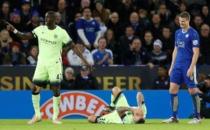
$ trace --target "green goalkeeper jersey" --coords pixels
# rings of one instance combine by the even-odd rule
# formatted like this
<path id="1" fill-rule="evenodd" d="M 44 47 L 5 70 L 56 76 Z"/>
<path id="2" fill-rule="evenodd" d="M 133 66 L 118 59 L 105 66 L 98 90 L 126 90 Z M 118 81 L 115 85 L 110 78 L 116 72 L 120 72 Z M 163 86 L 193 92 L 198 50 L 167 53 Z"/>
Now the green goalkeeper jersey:
<path id="1" fill-rule="evenodd" d="M 65 30 L 60 27 L 56 25 L 56 28 L 52 30 L 48 29 L 49 28 L 45 25 L 41 25 L 34 29 L 32 32 L 35 36 L 36 37 L 38 38 L 39 52 L 38 58 L 39 62 L 49 63 L 50 61 L 54 62 L 56 60 L 61 59 L 62 48 L 64 44 L 66 44 L 72 41 L 68 34 Z"/>

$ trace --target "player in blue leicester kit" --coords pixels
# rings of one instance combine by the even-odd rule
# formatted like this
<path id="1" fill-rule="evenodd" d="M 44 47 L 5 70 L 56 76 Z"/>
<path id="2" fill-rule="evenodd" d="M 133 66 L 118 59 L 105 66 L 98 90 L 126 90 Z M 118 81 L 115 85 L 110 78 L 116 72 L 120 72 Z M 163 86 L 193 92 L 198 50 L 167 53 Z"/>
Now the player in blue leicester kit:
<path id="1" fill-rule="evenodd" d="M 190 121 L 187 123 L 192 124 L 197 124 L 201 122 L 200 115 L 200 101 L 198 93 L 198 90 L 196 86 L 197 83 L 196 78 L 196 65 L 199 55 L 199 36 L 196 30 L 191 27 L 190 28 L 189 22 L 190 24 L 190 14 L 187 12 L 182 12 L 179 16 L 179 21 L 181 29 L 178 29 L 175 34 L 175 47 L 173 53 L 171 66 L 169 70 L 170 82 L 170 87 L 169 91 L 171 96 L 172 114 L 172 117 L 168 119 L 163 121 L 165 123 L 176 123 L 178 122 L 177 118 L 178 102 L 178 98 L 177 94 L 179 90 L 179 86 L 183 83 L 187 84 L 188 90 L 189 92 L 192 97 L 194 108 L 194 118 Z"/>

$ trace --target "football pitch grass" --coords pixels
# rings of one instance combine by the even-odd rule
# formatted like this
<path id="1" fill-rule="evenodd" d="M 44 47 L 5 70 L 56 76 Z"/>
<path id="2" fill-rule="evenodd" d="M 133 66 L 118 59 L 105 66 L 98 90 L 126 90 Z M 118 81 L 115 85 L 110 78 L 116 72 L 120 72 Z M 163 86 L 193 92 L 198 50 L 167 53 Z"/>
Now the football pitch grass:
<path id="1" fill-rule="evenodd" d="M 190 125 L 186 123 L 190 120 L 186 120 L 186 119 L 180 121 L 178 124 L 163 124 L 160 119 L 150 119 L 152 120 L 147 120 L 145 124 L 134 124 L 130 125 L 118 124 L 93 124 L 89 123 L 85 120 L 62 120 L 63 122 L 63 124 L 59 125 L 53 125 L 51 121 L 47 120 L 37 123 L 33 125 L 27 125 L 27 120 L 0 120 L 0 130 L 210 130 L 210 120 L 204 119 L 206 120 L 202 120 L 202 123 L 194 125 Z"/>

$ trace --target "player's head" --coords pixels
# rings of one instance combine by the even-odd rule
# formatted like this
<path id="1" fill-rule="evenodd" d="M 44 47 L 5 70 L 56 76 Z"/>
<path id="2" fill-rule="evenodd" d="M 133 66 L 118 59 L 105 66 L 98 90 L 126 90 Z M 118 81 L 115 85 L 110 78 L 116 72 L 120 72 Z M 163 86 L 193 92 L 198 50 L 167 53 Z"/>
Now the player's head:
<path id="1" fill-rule="evenodd" d="M 144 114 L 142 109 L 139 107 L 135 108 L 133 110 L 133 119 L 136 124 L 144 123 L 145 122 L 144 118 Z"/>
<path id="2" fill-rule="evenodd" d="M 188 28 L 189 27 L 190 19 L 190 14 L 187 12 L 185 11 L 179 14 L 179 23 L 181 28 Z"/>
<path id="3" fill-rule="evenodd" d="M 53 11 L 48 11 L 45 15 L 45 23 L 48 27 L 49 26 L 55 25 L 56 21 L 56 13 Z"/>

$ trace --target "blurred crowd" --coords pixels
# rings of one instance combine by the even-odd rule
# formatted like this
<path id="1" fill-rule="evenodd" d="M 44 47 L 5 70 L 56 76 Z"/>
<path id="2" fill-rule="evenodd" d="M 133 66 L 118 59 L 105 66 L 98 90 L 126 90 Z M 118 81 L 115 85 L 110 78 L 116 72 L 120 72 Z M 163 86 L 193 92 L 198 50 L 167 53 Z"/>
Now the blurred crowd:
<path id="1" fill-rule="evenodd" d="M 174 36 L 175 30 L 179 28 L 178 14 L 183 11 L 188 11 L 191 15 L 191 26 L 195 28 L 200 34 L 201 52 L 199 60 L 199 64 L 210 64 L 210 26 L 210 17 L 209 8 L 210 2 L 207 0 L 5 0 L 0 0 L 0 18 L 8 21 L 16 27 L 19 31 L 26 32 L 31 31 L 38 26 L 44 24 L 44 15 L 48 10 L 52 10 L 56 11 L 56 23 L 60 26 L 67 30 L 74 42 L 77 43 L 84 56 L 91 65 L 98 65 L 102 66 L 115 65 L 147 65 L 152 68 L 155 65 L 159 65 L 167 68 L 171 61 L 171 56 L 174 45 Z M 38 48 L 37 39 L 29 40 L 21 40 L 13 34 L 7 31 L 3 25 L 0 25 L 0 65 L 23 65 L 27 64 L 31 65 L 35 65 L 37 61 L 37 56 L 39 52 Z M 64 47 L 62 56 L 64 65 L 80 66 L 84 64 L 79 57 L 71 50 L 67 50 Z"/>
<path id="2" fill-rule="evenodd" d="M 210 15 L 209 10 L 210 4 L 210 0 L 0 0 L 0 20 L 5 20 L 9 22 L 13 25 L 20 31 L 25 32 L 29 32 L 38 26 L 44 24 L 44 18 L 47 11 L 52 10 L 56 12 L 56 24 L 67 30 L 73 40 L 77 45 L 90 65 L 106 66 L 113 65 L 148 65 L 151 69 L 156 65 L 160 66 L 158 69 L 157 77 L 154 81 L 153 89 L 168 89 L 169 85 L 169 81 L 167 69 L 171 61 L 171 57 L 174 46 L 174 33 L 179 27 L 178 14 L 183 11 L 188 11 L 191 15 L 191 26 L 197 30 L 200 36 L 201 50 L 200 56 L 198 61 L 199 65 L 205 64 L 210 65 Z M 36 65 L 39 51 L 37 39 L 29 40 L 21 40 L 12 33 L 7 31 L 4 24 L 0 23 L 0 65 Z M 97 81 L 94 76 L 83 68 L 78 75 L 73 74 L 74 70 L 71 68 L 66 68 L 64 76 L 63 89 L 73 89 L 75 85 L 81 89 L 99 89 Z M 63 48 L 62 59 L 65 66 L 82 66 L 85 64 L 82 61 L 72 50 L 68 50 L 67 48 Z"/>

